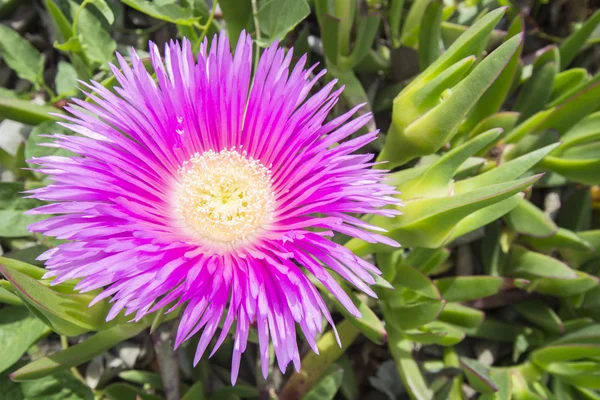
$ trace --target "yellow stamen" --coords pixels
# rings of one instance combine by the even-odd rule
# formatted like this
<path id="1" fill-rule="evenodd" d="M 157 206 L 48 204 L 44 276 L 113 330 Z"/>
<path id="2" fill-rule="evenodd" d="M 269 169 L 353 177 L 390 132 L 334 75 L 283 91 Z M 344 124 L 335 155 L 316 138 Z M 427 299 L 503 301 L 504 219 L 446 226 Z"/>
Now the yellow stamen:
<path id="1" fill-rule="evenodd" d="M 234 149 L 223 150 L 218 153 L 211 150 L 193 155 L 189 161 L 185 162 L 179 171 L 180 178 L 175 191 L 175 207 L 189 233 L 204 243 L 210 244 L 218 249 L 234 249 L 255 238 L 257 231 L 272 221 L 275 204 L 275 197 L 272 191 L 271 171 L 257 160 L 248 157 L 245 151 L 241 153 Z"/>

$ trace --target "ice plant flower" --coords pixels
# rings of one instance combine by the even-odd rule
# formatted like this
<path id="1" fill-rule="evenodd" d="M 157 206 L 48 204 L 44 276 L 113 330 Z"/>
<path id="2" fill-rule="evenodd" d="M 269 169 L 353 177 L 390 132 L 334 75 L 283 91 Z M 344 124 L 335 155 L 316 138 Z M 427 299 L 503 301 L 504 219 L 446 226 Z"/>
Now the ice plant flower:
<path id="1" fill-rule="evenodd" d="M 310 97 L 309 93 L 325 72 L 313 73 L 314 67 L 305 69 L 306 56 L 291 67 L 292 53 L 273 45 L 263 52 L 252 80 L 252 39 L 243 32 L 233 54 L 223 32 L 208 46 L 205 40 L 196 59 L 187 40 L 165 46 L 164 61 L 154 43 L 149 48 L 155 80 L 133 50 L 130 65 L 117 53 L 120 67 L 110 66 L 119 84 L 115 94 L 96 82 L 85 84 L 94 103 L 74 99 L 62 124 L 79 135 L 54 134 L 52 146 L 76 153 L 76 157 L 48 156 L 30 160 L 54 182 L 31 193 L 32 197 L 52 203 L 31 211 L 35 214 L 58 214 L 31 226 L 30 230 L 69 241 L 41 255 L 54 285 L 72 278 L 81 279 L 75 289 L 83 291 L 105 288 L 93 302 L 112 296 L 108 321 L 123 311 L 137 320 L 168 305 L 183 308 L 176 337 L 175 347 L 202 330 L 194 360 L 198 363 L 223 318 L 224 324 L 212 353 L 223 343 L 235 320 L 232 383 L 236 379 L 251 325 L 257 327 L 263 374 L 268 372 L 270 341 L 282 371 L 291 362 L 299 370 L 296 323 L 316 352 L 315 336 L 322 331 L 322 316 L 333 325 L 328 309 L 306 273 L 312 274 L 355 316 L 361 315 L 332 275 L 332 271 L 369 295 L 375 295 L 369 286 L 380 271 L 331 239 L 334 231 L 363 240 L 398 245 L 356 217 L 360 214 L 396 215 L 397 209 L 384 206 L 397 203 L 394 189 L 381 182 L 386 173 L 372 168 L 372 154 L 352 154 L 376 138 L 376 131 L 351 139 L 347 138 L 367 123 L 371 115 L 355 117 L 358 107 L 330 120 L 325 120 L 342 92 L 331 81 Z"/>

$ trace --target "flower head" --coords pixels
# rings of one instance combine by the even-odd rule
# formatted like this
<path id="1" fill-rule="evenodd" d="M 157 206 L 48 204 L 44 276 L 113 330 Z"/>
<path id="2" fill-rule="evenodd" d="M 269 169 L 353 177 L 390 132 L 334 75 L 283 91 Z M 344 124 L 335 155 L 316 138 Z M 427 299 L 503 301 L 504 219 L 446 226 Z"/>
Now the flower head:
<path id="1" fill-rule="evenodd" d="M 316 352 L 315 336 L 322 331 L 322 316 L 333 324 L 327 308 L 305 271 L 313 275 L 355 316 L 361 315 L 333 276 L 332 271 L 371 296 L 376 268 L 331 240 L 334 231 L 371 242 L 398 244 L 372 231 L 379 230 L 355 217 L 359 214 L 396 215 L 397 210 L 383 207 L 397 202 L 394 190 L 382 182 L 386 172 L 372 169 L 372 154 L 352 154 L 376 138 L 377 132 L 347 139 L 370 120 L 370 114 L 351 119 L 359 107 L 331 120 L 325 120 L 343 89 L 334 90 L 335 82 L 328 83 L 312 96 L 308 94 L 325 72 L 313 74 L 314 68 L 305 69 L 305 56 L 291 69 L 292 54 L 274 45 L 264 51 L 252 80 L 252 39 L 243 33 L 232 56 L 226 35 L 222 32 L 209 47 L 205 41 L 196 60 L 187 40 L 165 46 L 164 61 L 153 43 L 149 51 L 156 79 L 147 71 L 135 51 L 131 52 L 131 66 L 118 54 L 120 69 L 110 66 L 119 84 L 114 93 L 95 82 L 85 84 L 94 103 L 73 99 L 63 125 L 80 135 L 51 135 L 56 140 L 48 145 L 76 152 L 74 157 L 48 156 L 32 160 L 54 183 L 32 192 L 32 197 L 52 203 L 31 211 L 36 214 L 58 214 L 31 226 L 31 230 L 69 241 L 41 255 L 55 284 L 74 278 L 81 279 L 75 289 L 86 291 L 105 288 L 94 302 L 112 296 L 113 305 L 107 319 L 112 319 L 124 310 L 136 319 L 169 305 L 171 310 L 183 306 L 176 339 L 176 347 L 203 329 L 194 361 L 199 361 L 224 317 L 224 323 L 213 352 L 222 344 L 235 320 L 232 381 L 236 379 L 251 324 L 257 327 L 263 372 L 266 376 L 268 365 L 268 345 L 271 340 L 282 371 L 291 361 L 298 370 L 300 362 L 296 337 L 296 323 Z"/>

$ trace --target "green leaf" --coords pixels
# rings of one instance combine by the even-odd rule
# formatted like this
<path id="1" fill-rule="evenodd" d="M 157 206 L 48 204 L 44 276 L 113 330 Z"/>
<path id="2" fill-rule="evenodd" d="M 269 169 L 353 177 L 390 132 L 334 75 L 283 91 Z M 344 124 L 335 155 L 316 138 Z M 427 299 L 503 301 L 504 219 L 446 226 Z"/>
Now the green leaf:
<path id="1" fill-rule="evenodd" d="M 439 57 L 441 52 L 440 48 L 441 44 L 441 25 L 443 5 L 441 1 L 435 0 L 428 4 L 422 19 L 419 35 L 419 63 L 421 70 L 425 70 L 430 65 Z"/>
<path id="2" fill-rule="evenodd" d="M 119 372 L 118 376 L 123 379 L 130 382 L 142 385 L 147 385 L 153 388 L 163 390 L 163 383 L 160 374 L 152 372 L 145 371 L 131 370 Z"/>
<path id="3" fill-rule="evenodd" d="M 412 4 L 408 14 L 406 18 L 402 29 L 401 40 L 404 45 L 410 47 L 417 45 L 419 38 L 419 31 L 422 23 L 425 17 L 426 11 L 428 6 L 432 0 L 415 0 Z"/>
<path id="4" fill-rule="evenodd" d="M 114 15 L 111 9 L 105 1 L 106 0 L 90 0 L 89 3 L 94 5 L 100 12 L 111 26 L 114 22 Z"/>
<path id="5" fill-rule="evenodd" d="M 441 92 L 457 83 L 442 86 L 444 81 L 455 75 L 453 80 L 460 79 L 470 66 L 467 61 L 473 62 L 475 57 L 479 55 L 485 46 L 485 42 L 496 23 L 500 20 L 505 9 L 497 9 L 484 16 L 456 40 L 448 50 L 407 86 L 402 91 L 394 101 L 393 123 L 387 136 L 386 144 L 377 159 L 390 161 L 385 168 L 393 168 L 421 155 L 429 154 L 437 151 L 454 132 L 455 126 L 448 123 L 447 119 L 461 119 L 456 121 L 456 128 L 470 108 L 466 103 L 477 100 L 481 95 L 475 87 L 468 96 L 465 92 L 467 86 L 471 86 L 473 79 L 468 84 L 462 83 L 459 92 L 459 97 L 451 102 L 455 107 L 459 99 L 464 102 L 460 111 L 461 116 L 448 113 L 445 118 L 439 114 L 449 110 L 447 105 L 439 109 L 443 105 L 449 102 L 449 98 L 424 116 L 425 112 L 436 104 L 424 104 L 419 102 L 418 98 L 427 99 L 422 97 L 422 89 L 436 80 L 440 81 L 432 90 Z M 424 119 L 430 123 L 437 119 L 438 129 L 420 136 L 418 142 L 404 131 L 409 125 Z M 484 67 L 478 66 L 479 70 L 474 79 L 483 83 L 481 79 L 483 71 L 488 71 L 492 62 L 501 62 L 497 58 L 500 53 L 505 54 L 506 46 L 500 52 L 496 51 L 494 56 L 488 56 Z M 484 85 L 482 92 L 490 85 L 491 81 Z M 394 150 L 399 148 L 403 148 L 402 153 Z M 501 69 L 502 64 L 496 64 L 496 68 Z M 444 124 L 448 124 L 442 130 L 440 126 Z M 413 130 L 422 131 L 414 126 Z M 459 68 L 459 64 L 468 68 Z M 438 94 L 437 102 L 441 101 Z M 417 127 L 425 129 L 418 124 Z M 419 135 L 415 131 L 413 135 Z M 440 78 L 445 75 L 444 79 Z"/>
<path id="6" fill-rule="evenodd" d="M 53 0 L 44 0 L 44 4 L 51 18 L 56 31 L 56 34 L 60 41 L 64 42 L 70 39 L 73 35 L 71 24 L 67 18 L 61 10 L 56 4 Z"/>
<path id="7" fill-rule="evenodd" d="M 567 363 L 554 363 L 547 366 L 546 369 L 549 373 L 558 377 L 562 380 L 572 385 L 590 389 L 600 389 L 600 364 L 596 362 L 571 362 Z"/>
<path id="8" fill-rule="evenodd" d="M 62 335 L 71 336 L 76 336 L 91 330 L 96 330 L 110 326 L 105 321 L 109 306 L 107 301 L 100 302 L 89 308 L 89 304 L 98 293 L 73 294 L 60 293 L 45 286 L 36 280 L 11 267 L 5 258 L 0 266 L 0 271 L 13 286 L 17 294 L 34 314 L 54 330 Z"/>
<path id="9" fill-rule="evenodd" d="M 374 217 L 371 222 L 389 231 L 390 236 L 404 245 L 409 246 L 427 247 L 432 248 L 441 246 L 451 234 L 457 223 L 472 213 L 513 196 L 533 183 L 539 176 L 489 186 L 463 194 L 447 197 L 415 199 L 407 200 L 402 210 L 403 214 L 390 219 L 386 218 Z"/>
<path id="10" fill-rule="evenodd" d="M 94 396 L 91 390 L 87 385 L 76 378 L 69 372 L 62 372 L 36 380 L 22 383 L 21 390 L 25 399 L 30 400 L 93 400 Z"/>
<path id="11" fill-rule="evenodd" d="M 74 53 L 78 53 L 83 51 L 82 45 L 80 41 L 77 37 L 73 36 L 66 41 L 67 42 L 61 43 L 55 42 L 53 46 L 55 48 L 62 51 L 67 53 L 70 52 Z"/>
<path id="12" fill-rule="evenodd" d="M 142 390 L 134 386 L 128 384 L 122 383 L 115 383 L 110 385 L 104 389 L 104 393 L 107 398 L 111 400 L 128 400 L 132 399 L 153 400 L 161 400 L 161 397 L 149 394 Z"/>
<path id="13" fill-rule="evenodd" d="M 586 159 L 571 159 L 548 156 L 540 163 L 540 167 L 548 169 L 576 182 L 592 185 L 596 185 L 600 184 L 600 177 L 597 170 L 600 168 L 600 161 L 597 157 Z"/>
<path id="14" fill-rule="evenodd" d="M 241 398 L 258 398 L 259 393 L 256 387 L 239 383 L 235 386 L 229 387 L 225 387 L 215 390 L 211 396 L 211 400 L 213 399 L 218 400 L 218 399 Z"/>
<path id="15" fill-rule="evenodd" d="M 492 205 L 476 211 L 466 217 L 456 224 L 455 228 L 447 239 L 445 243 L 450 243 L 454 240 L 460 237 L 476 230 L 500 218 L 515 208 L 524 196 L 522 192 Z"/>
<path id="16" fill-rule="evenodd" d="M 268 36 L 269 40 L 262 45 L 269 45 L 272 41 L 283 39 L 287 33 L 294 29 L 296 25 L 306 18 L 310 13 L 310 8 L 305 0 L 269 0 L 261 5 L 258 14 L 258 19 L 261 31 Z"/>
<path id="17" fill-rule="evenodd" d="M 439 300 L 423 299 L 423 300 L 413 303 L 400 306 L 390 305 L 390 309 L 394 317 L 386 318 L 386 323 L 391 324 L 402 330 L 408 330 L 418 328 L 436 319 L 443 309 L 446 302 Z"/>
<path id="18" fill-rule="evenodd" d="M 441 300 L 440 292 L 430 279 L 420 271 L 404 263 L 397 267 L 397 278 L 394 282 L 395 289 L 402 288 L 406 288 L 426 298 L 434 300 Z M 396 293 L 392 294 L 389 295 L 394 297 Z"/>
<path id="19" fill-rule="evenodd" d="M 529 245 L 544 252 L 548 253 L 555 249 L 570 249 L 583 252 L 593 251 L 594 249 L 591 244 L 586 241 L 577 234 L 564 228 L 558 228 L 556 234 L 545 238 L 538 238 L 530 237 L 524 238 L 524 242 Z"/>
<path id="20" fill-rule="evenodd" d="M 506 270 L 513 276 L 528 278 L 545 277 L 567 279 L 572 279 L 576 277 L 575 271 L 570 268 L 565 264 L 551 257 L 527 250 L 520 246 L 513 246 L 510 252 Z"/>
<path id="21" fill-rule="evenodd" d="M 516 127 L 506 134 L 504 141 L 506 143 L 517 143 L 523 138 L 530 133 L 537 132 L 537 129 L 544 120 L 556 110 L 556 108 L 552 108 L 547 110 L 543 110 L 537 113 L 521 123 Z"/>
<path id="22" fill-rule="evenodd" d="M 576 277 L 568 279 L 552 277 L 548 277 L 532 280 L 532 286 L 538 293 L 560 297 L 568 297 L 584 293 L 599 286 L 599 279 L 596 277 L 580 271 L 575 271 Z"/>
<path id="23" fill-rule="evenodd" d="M 467 132 L 474 129 L 475 124 L 481 123 L 487 117 L 499 111 L 503 103 L 508 95 L 515 80 L 520 64 L 520 59 L 524 44 L 524 20 L 522 15 L 518 15 L 513 21 L 508 30 L 504 42 L 515 36 L 523 37 L 521 43 L 498 77 L 485 92 L 471 111 L 464 123 L 460 126 L 460 131 Z M 504 125 L 487 126 L 484 130 L 490 129 L 494 127 L 503 127 L 507 133 L 509 131 Z"/>
<path id="24" fill-rule="evenodd" d="M 507 278 L 487 276 L 459 276 L 457 277 L 442 278 L 434 281 L 434 283 L 438 288 L 444 300 L 451 302 L 461 302 L 474 300 L 490 296 L 498 293 L 502 291 L 518 287 L 523 287 L 526 282 L 519 280 L 515 280 Z"/>
<path id="25" fill-rule="evenodd" d="M 197 381 L 192 386 L 184 395 L 181 400 L 205 400 L 204 389 L 204 385 L 202 381 Z"/>
<path id="26" fill-rule="evenodd" d="M 560 104 L 573 95 L 577 91 L 582 88 L 589 79 L 589 75 L 586 69 L 582 68 L 573 68 L 556 74 L 549 102 L 546 106 L 546 109 Z"/>
<path id="27" fill-rule="evenodd" d="M 252 8 L 250 0 L 219 0 L 219 6 L 222 11 L 226 23 L 225 26 L 227 30 L 228 37 L 231 43 L 232 48 L 235 48 L 237 41 L 242 30 L 247 29 L 250 25 L 252 18 Z"/>
<path id="28" fill-rule="evenodd" d="M 44 216 L 34 215 L 23 215 L 24 211 L 44 204 L 37 200 L 24 198 L 23 192 L 25 189 L 23 182 L 0 182 L 0 237 L 23 237 L 32 235 L 26 228 L 31 224 L 47 217 Z"/>
<path id="29" fill-rule="evenodd" d="M 586 41 L 594 31 L 597 25 L 600 24 L 600 11 L 596 11 L 584 24 L 561 44 L 560 49 L 561 70 L 566 69 L 586 42 Z"/>
<path id="30" fill-rule="evenodd" d="M 417 400 L 428 400 L 432 398 L 433 392 L 428 386 L 422 374 L 418 364 L 413 357 L 413 345 L 409 340 L 403 339 L 401 334 L 395 329 L 390 329 L 389 347 L 397 369 L 404 385 L 410 392 L 413 398 Z M 383 308 L 384 314 L 386 321 L 388 312 Z"/>
<path id="31" fill-rule="evenodd" d="M 501 129 L 494 129 L 477 136 L 466 143 L 453 149 L 444 155 L 438 160 L 429 166 L 427 170 L 418 177 L 403 184 L 398 187 L 398 191 L 403 194 L 403 198 L 408 199 L 431 196 L 440 196 L 450 192 L 452 180 L 458 169 L 467 159 L 482 148 L 498 138 L 501 133 Z"/>
<path id="32" fill-rule="evenodd" d="M 492 184 L 502 180 L 503 181 L 517 178 L 521 176 L 558 146 L 560 144 L 552 144 L 529 153 L 503 164 L 484 173 L 468 179 L 456 182 L 454 189 L 456 194 L 469 192 Z"/>
<path id="33" fill-rule="evenodd" d="M 112 347 L 121 342 L 137 335 L 151 325 L 156 314 L 151 314 L 144 317 L 138 322 L 133 322 L 117 325 L 97 333 L 87 340 L 61 351 L 55 353 L 49 356 L 38 359 L 28 364 L 11 374 L 11 379 L 18 381 L 24 381 L 33 380 L 56 373 L 84 363 L 101 354 Z M 171 320 L 177 316 L 178 312 L 173 312 L 168 315 L 166 319 Z"/>
<path id="34" fill-rule="evenodd" d="M 58 66 L 57 74 L 55 79 L 55 83 L 56 91 L 59 96 L 71 96 L 77 94 L 76 84 L 77 86 L 77 73 L 74 67 L 70 63 L 63 61 L 59 61 Z"/>
<path id="35" fill-rule="evenodd" d="M 506 215 L 506 219 L 510 226 L 517 232 L 521 234 L 536 237 L 549 237 L 557 233 L 558 228 L 551 217 L 526 199 L 522 199 L 514 209 Z"/>
<path id="36" fill-rule="evenodd" d="M 556 107 L 540 124 L 535 127 L 535 131 L 539 132 L 550 129 L 555 131 L 561 136 L 585 117 L 589 114 L 597 109 L 597 100 L 600 95 L 600 74 L 597 74 L 587 85 L 561 105 Z"/>
<path id="37" fill-rule="evenodd" d="M 20 78 L 30 81 L 37 88 L 44 83 L 43 78 L 44 58 L 37 49 L 36 49 L 25 39 L 12 29 L 4 25 L 0 25 L 0 54 L 9 67 L 15 71 Z"/>
<path id="38" fill-rule="evenodd" d="M 498 128 L 502 128 L 504 135 L 514 128 L 518 120 L 520 114 L 515 112 L 500 112 L 488 116 L 482 119 L 469 133 L 467 138 L 472 138 L 491 129 Z M 482 150 L 481 150 L 476 154 L 485 155 L 491 147 L 487 146 Z"/>
<path id="39" fill-rule="evenodd" d="M 59 118 L 54 115 L 50 115 L 50 113 L 61 114 L 60 110 L 54 107 L 37 105 L 25 100 L 5 97 L 0 97 L 0 117 L 20 122 L 31 125 L 36 125 L 42 122 L 50 120 L 58 120 Z"/>
<path id="40" fill-rule="evenodd" d="M 19 360 L 26 351 L 42 337 L 50 333 L 50 329 L 42 322 L 36 318 L 24 307 L 7 307 L 0 309 L 0 343 L 2 343 L 2 352 L 3 356 L 0 360 L 0 373 L 6 370 Z"/>
<path id="41" fill-rule="evenodd" d="M 455 135 L 460 125 L 467 114 L 500 73 L 520 45 L 522 39 L 519 35 L 512 38 L 489 55 L 459 84 L 452 90 L 450 95 L 437 106 L 417 120 L 409 124 L 404 130 L 400 140 L 406 147 L 402 153 L 410 157 L 429 154 L 436 151 Z M 396 126 L 396 112 L 393 117 Z"/>
<path id="42" fill-rule="evenodd" d="M 587 231 L 578 232 L 578 236 L 587 243 L 594 248 L 594 250 L 590 249 L 583 251 L 577 251 L 561 250 L 561 256 L 571 265 L 575 267 L 580 267 L 585 263 L 599 256 L 600 244 L 600 230 L 591 230 Z"/>
<path id="43" fill-rule="evenodd" d="M 522 317 L 552 333 L 562 334 L 566 331 L 563 323 L 559 316 L 549 307 L 540 300 L 532 300 L 516 304 L 513 306 Z"/>
<path id="44" fill-rule="evenodd" d="M 463 357 L 460 360 L 460 365 L 464 372 L 471 387 L 481 393 L 489 393 L 498 392 L 498 387 L 490 375 L 489 369 L 477 361 Z"/>
<path id="45" fill-rule="evenodd" d="M 525 83 L 521 89 L 519 96 L 514 106 L 515 110 L 521 113 L 520 121 L 523 121 L 541 110 L 550 98 L 555 78 L 558 73 L 560 60 L 559 61 L 558 49 L 551 45 L 543 54 L 539 55 L 534 65 L 532 75 Z"/>
<path id="46" fill-rule="evenodd" d="M 76 27 L 76 33 L 85 55 L 93 62 L 105 67 L 113 58 L 117 47 L 116 43 L 108 32 L 103 27 L 101 23 L 87 8 L 82 8 L 79 14 Z M 73 16 L 77 11 L 79 5 L 71 0 L 69 2 Z M 124 0 L 125 3 L 129 3 L 132 0 Z"/>
<path id="47" fill-rule="evenodd" d="M 332 400 L 339 389 L 343 378 L 344 370 L 335 364 L 329 367 L 324 376 L 307 394 L 302 397 L 302 400 Z"/>
<path id="48" fill-rule="evenodd" d="M 161 2 L 153 2 L 146 0 L 123 0 L 123 3 L 137 10 L 142 13 L 150 16 L 156 19 L 165 21 L 180 25 L 190 26 L 199 21 L 202 17 L 195 17 L 189 10 L 179 6 L 173 2 L 169 3 Z"/>
<path id="49" fill-rule="evenodd" d="M 0 280 L 0 303 L 4 303 L 10 305 L 19 306 L 23 306 L 23 302 L 19 298 L 19 297 L 15 295 L 8 289 L 3 286 L 11 286 L 10 283 L 4 280 Z"/>
<path id="50" fill-rule="evenodd" d="M 457 303 L 452 302 L 448 302 L 439 316 L 438 320 L 444 322 L 457 326 L 460 326 L 470 328 L 476 328 L 481 325 L 485 318 L 485 314 L 480 310 Z"/>

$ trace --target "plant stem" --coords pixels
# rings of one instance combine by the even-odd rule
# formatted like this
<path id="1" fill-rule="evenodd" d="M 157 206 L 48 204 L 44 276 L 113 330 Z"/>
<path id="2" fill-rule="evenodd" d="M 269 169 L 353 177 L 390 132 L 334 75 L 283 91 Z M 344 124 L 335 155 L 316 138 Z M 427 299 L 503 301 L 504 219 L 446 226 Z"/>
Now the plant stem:
<path id="1" fill-rule="evenodd" d="M 200 36 L 197 42 L 201 42 L 207 34 L 208 30 L 212 24 L 216 10 L 216 7 L 218 3 L 218 0 L 213 0 L 213 2 L 211 10 L 209 17 L 207 21 L 204 25 L 204 27 Z"/>
<path id="2" fill-rule="evenodd" d="M 251 0 L 253 16 L 254 23 L 256 32 L 255 33 L 257 42 L 259 41 L 261 40 L 261 34 L 259 22 L 258 17 L 258 11 L 257 0 Z M 257 43 L 256 48 L 256 53 L 254 59 L 254 71 L 256 72 L 257 67 L 259 58 L 260 56 L 260 48 Z"/>

